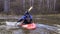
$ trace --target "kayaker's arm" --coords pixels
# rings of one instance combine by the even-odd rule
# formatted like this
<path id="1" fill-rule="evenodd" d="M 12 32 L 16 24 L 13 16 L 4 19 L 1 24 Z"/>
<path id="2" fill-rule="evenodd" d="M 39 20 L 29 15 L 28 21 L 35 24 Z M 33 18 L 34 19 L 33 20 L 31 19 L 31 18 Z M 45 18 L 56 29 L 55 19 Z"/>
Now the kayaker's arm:
<path id="1" fill-rule="evenodd" d="M 20 22 L 24 20 L 22 19 L 21 19 L 16 22 Z"/>
<path id="2" fill-rule="evenodd" d="M 23 21 L 25 16 L 22 16 L 21 19 L 20 19 L 16 22 L 20 22 Z"/>

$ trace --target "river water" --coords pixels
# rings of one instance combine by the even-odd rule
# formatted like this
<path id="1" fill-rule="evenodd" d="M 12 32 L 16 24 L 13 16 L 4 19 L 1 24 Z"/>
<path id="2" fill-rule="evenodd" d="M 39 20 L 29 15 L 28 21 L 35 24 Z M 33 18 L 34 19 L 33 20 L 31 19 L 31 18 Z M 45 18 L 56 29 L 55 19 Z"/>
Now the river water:
<path id="1" fill-rule="evenodd" d="M 58 33 L 52 30 L 47 29 L 42 27 L 38 28 L 34 29 L 36 30 L 32 30 L 22 29 L 15 29 L 3 30 L 1 28 L 0 33 L 1 34 L 58 34 Z"/>
<path id="2" fill-rule="evenodd" d="M 44 17 L 44 19 L 40 18 L 41 19 L 37 18 L 38 19 L 33 21 L 36 23 L 37 27 L 35 30 L 30 30 L 19 28 L 12 26 L 1 25 L 0 28 L 0 34 L 60 34 L 60 27 L 57 27 L 60 26 L 60 25 L 56 26 L 58 25 L 56 24 L 57 23 L 53 24 L 53 21 L 50 20 L 49 22 L 49 19 L 45 19 Z M 5 19 L 4 22 L 6 21 Z M 48 23 L 47 24 L 47 22 L 48 22 Z"/>

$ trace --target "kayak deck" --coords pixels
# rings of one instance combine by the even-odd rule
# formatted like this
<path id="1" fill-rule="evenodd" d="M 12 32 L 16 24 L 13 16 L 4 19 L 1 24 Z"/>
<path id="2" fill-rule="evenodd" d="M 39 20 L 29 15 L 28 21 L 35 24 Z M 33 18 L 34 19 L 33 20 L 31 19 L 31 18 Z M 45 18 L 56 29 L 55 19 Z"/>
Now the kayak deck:
<path id="1" fill-rule="evenodd" d="M 36 29 L 36 24 L 34 23 L 29 24 L 23 25 L 22 23 L 21 27 L 24 28 L 31 30 L 32 29 Z"/>

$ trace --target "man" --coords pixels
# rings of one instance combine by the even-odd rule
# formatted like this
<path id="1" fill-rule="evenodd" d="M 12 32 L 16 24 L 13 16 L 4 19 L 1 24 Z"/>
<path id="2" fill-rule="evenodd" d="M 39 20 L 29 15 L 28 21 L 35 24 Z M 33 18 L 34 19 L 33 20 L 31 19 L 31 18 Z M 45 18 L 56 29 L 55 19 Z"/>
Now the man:
<path id="1" fill-rule="evenodd" d="M 24 15 L 25 16 L 21 16 L 23 17 L 16 22 L 22 22 L 22 24 L 31 24 L 32 22 L 32 17 L 27 10 Z"/>

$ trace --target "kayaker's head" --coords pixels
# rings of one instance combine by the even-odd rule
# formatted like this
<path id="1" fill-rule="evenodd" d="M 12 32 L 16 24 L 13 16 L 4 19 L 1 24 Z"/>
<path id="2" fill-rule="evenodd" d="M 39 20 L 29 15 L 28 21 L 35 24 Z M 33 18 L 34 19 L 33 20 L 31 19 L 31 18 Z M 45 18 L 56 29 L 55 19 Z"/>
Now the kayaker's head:
<path id="1" fill-rule="evenodd" d="M 29 15 L 29 12 L 27 10 L 24 15 Z"/>
<path id="2" fill-rule="evenodd" d="M 30 15 L 28 11 L 26 11 L 24 15 L 26 20 L 29 22 L 30 20 Z"/>
<path id="3" fill-rule="evenodd" d="M 24 17 L 25 15 L 27 19 L 28 17 L 29 19 L 30 15 L 28 11 L 26 11 Z"/>

